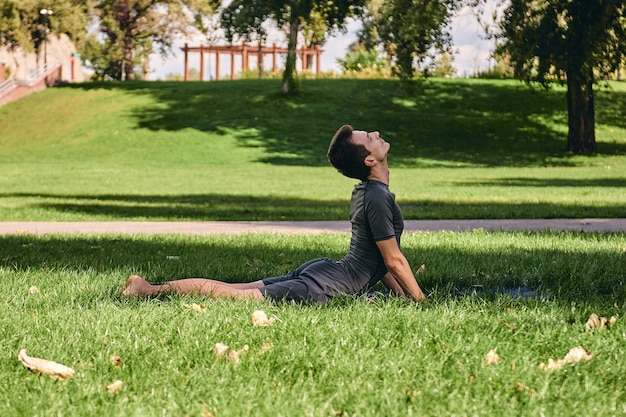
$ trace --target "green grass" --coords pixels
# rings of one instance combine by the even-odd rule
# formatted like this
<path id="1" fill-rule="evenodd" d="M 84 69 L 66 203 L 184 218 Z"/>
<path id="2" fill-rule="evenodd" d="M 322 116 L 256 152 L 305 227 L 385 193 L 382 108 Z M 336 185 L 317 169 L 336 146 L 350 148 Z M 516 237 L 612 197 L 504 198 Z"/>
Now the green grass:
<path id="1" fill-rule="evenodd" d="M 432 296 L 420 306 L 392 299 L 369 303 L 360 299 L 337 300 L 325 307 L 249 302 L 210 301 L 197 297 L 169 297 L 158 300 L 129 300 L 119 297 L 119 287 L 130 273 L 139 273 L 156 282 L 171 277 L 199 276 L 248 280 L 285 272 L 314 256 L 341 257 L 348 244 L 348 235 L 291 236 L 275 235 L 215 236 L 117 236 L 17 235 L 0 237 L 0 378 L 7 382 L 0 386 L 0 413 L 4 416 L 162 415 L 269 416 L 542 415 L 620 415 L 626 413 L 624 321 L 626 234 L 540 233 L 410 233 L 403 239 L 405 252 L 414 266 L 424 263 L 428 267 L 419 280 Z M 77 375 L 60 383 L 27 371 L 17 360 L 18 349 L 27 347 L 29 354 L 54 360 L 77 369 Z M 457 297 L 450 295 L 479 284 L 491 288 L 525 285 L 543 295 L 544 299 L 521 299 L 497 295 Z M 581 345 L 595 353 L 592 361 L 570 365 L 555 373 L 545 373 L 537 366 L 551 358 L 562 358 L 570 348 Z M 617 324 L 607 331 L 592 333 L 584 330 L 586 319 L 594 312 L 604 317 L 618 316 Z M 213 347 L 218 341 L 237 349 L 250 346 L 238 365 L 214 356 Z M 272 327 L 253 328 L 249 317 L 258 308 L 279 319 Z M 497 365 L 486 366 L 485 354 L 495 348 L 502 359 Z M 125 388 L 111 396 L 103 387 L 119 378 Z M 204 303 L 208 310 L 204 315 L 184 308 L 183 303 Z M 110 365 L 109 357 L 116 354 L 124 360 L 120 368 Z M 38 286 L 39 294 L 28 294 L 30 286 Z"/>
<path id="2" fill-rule="evenodd" d="M 53 220 L 57 221 L 118 220 L 307 220 L 345 219 L 353 181 L 339 176 L 328 164 L 325 155 L 330 137 L 341 124 L 348 123 L 363 129 L 378 129 L 391 143 L 392 187 L 408 219 L 487 218 L 625 217 L 626 195 L 622 191 L 626 183 L 626 84 L 612 82 L 610 90 L 596 93 L 598 152 L 591 156 L 574 156 L 563 152 L 567 132 L 565 90 L 534 91 L 515 81 L 432 80 L 422 84 L 412 96 L 399 91 L 394 80 L 303 80 L 303 94 L 289 98 L 279 94 L 278 80 L 244 80 L 235 82 L 182 83 L 178 82 L 77 84 L 47 90 L 0 108 L 0 165 L 0 220 Z"/>
<path id="3" fill-rule="evenodd" d="M 409 233 L 403 237 L 403 249 L 413 267 L 427 265 L 419 283 L 430 293 L 428 301 L 418 305 L 397 300 L 339 299 L 324 307 L 252 302 L 208 301 L 196 296 L 133 301 L 120 297 L 119 288 L 129 274 L 139 273 L 152 281 L 203 275 L 225 281 L 247 281 L 285 273 L 314 256 L 342 257 L 348 247 L 348 234 L 306 236 L 265 234 L 236 236 L 0 235 L 0 355 L 0 416 L 168 415 L 214 416 L 626 415 L 625 312 L 626 233 L 475 233 Z M 442 218 L 625 217 L 626 153 L 626 88 L 621 82 L 596 97 L 599 151 L 590 157 L 563 154 L 566 125 L 564 90 L 537 92 L 511 81 L 434 80 L 424 84 L 411 96 L 399 93 L 394 82 L 378 80 L 304 80 L 301 96 L 282 98 L 276 81 L 257 82 L 80 84 L 51 89 L 0 108 L 0 220 L 290 220 L 347 218 L 348 198 L 354 182 L 336 174 L 324 159 L 328 141 L 338 126 L 347 122 L 364 129 L 378 129 L 391 143 L 392 187 L 408 219 Z M 16 359 L 19 349 L 75 368 L 78 374 L 60 383 L 28 371 Z M 594 359 L 545 374 L 537 365 L 580 345 L 594 352 Z M 619 317 L 616 326 L 603 332 L 586 332 L 583 326 L 591 313 Z M 213 348 L 218 341 L 237 349 L 250 346 L 238 365 L 214 356 Z M 260 308 L 279 319 L 271 328 L 255 328 L 250 323 L 251 312 Z M 534 290 L 542 298 L 510 298 L 493 290 L 523 286 Z M 494 348 L 502 358 L 497 365 L 485 366 L 485 354 Z M 184 308 L 183 303 L 206 303 L 206 315 Z M 111 395 L 103 387 L 119 378 L 125 387 Z M 120 368 L 108 362 L 112 354 L 123 358 Z M 462 296 L 479 288 L 486 290 L 483 296 Z M 33 285 L 40 293 L 28 294 Z"/>

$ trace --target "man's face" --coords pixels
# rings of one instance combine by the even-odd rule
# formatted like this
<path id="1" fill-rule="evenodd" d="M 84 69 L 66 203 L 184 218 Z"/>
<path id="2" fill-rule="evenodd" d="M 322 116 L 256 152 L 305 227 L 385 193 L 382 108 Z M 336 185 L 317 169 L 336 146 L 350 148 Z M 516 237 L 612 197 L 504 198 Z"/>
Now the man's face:
<path id="1" fill-rule="evenodd" d="M 370 152 L 372 156 L 378 160 L 383 160 L 386 156 L 390 148 L 390 144 L 380 137 L 379 131 L 365 132 L 367 131 L 353 131 L 352 136 L 352 141 L 353 143 L 362 145 Z"/>

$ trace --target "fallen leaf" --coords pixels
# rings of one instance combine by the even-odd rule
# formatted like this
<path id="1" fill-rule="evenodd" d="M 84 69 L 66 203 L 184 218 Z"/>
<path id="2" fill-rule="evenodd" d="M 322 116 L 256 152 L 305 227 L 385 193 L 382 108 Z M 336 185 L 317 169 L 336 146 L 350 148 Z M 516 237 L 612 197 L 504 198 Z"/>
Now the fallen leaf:
<path id="1" fill-rule="evenodd" d="M 515 387 L 516 392 L 526 392 L 532 395 L 534 395 L 536 394 L 536 390 L 527 386 L 520 382 L 516 382 Z"/>
<path id="2" fill-rule="evenodd" d="M 230 351 L 229 349 L 227 356 L 230 361 L 234 363 L 239 363 L 240 361 L 240 356 L 239 352 L 233 349 L 231 349 Z"/>
<path id="3" fill-rule="evenodd" d="M 214 350 L 217 357 L 226 357 L 234 363 L 239 363 L 240 359 L 240 355 L 249 351 L 249 345 L 244 345 L 242 349 L 238 350 L 232 349 L 227 345 L 220 343 L 216 343 Z"/>
<path id="4" fill-rule="evenodd" d="M 573 348 L 568 352 L 564 358 L 565 363 L 575 363 L 583 361 L 590 361 L 593 357 L 593 353 L 590 351 L 580 346 Z"/>
<path id="5" fill-rule="evenodd" d="M 242 349 L 238 351 L 233 349 L 230 349 L 227 354 L 228 359 L 232 362 L 236 364 L 240 362 L 240 358 L 241 354 L 246 353 L 250 350 L 248 345 L 244 345 Z"/>
<path id="6" fill-rule="evenodd" d="M 123 381 L 119 380 L 117 380 L 113 382 L 105 387 L 107 391 L 111 394 L 114 394 L 121 390 L 123 387 Z"/>
<path id="7" fill-rule="evenodd" d="M 209 409 L 205 403 L 203 403 L 203 404 L 202 410 L 200 416 L 203 417 L 215 417 L 215 414 Z"/>
<path id="8" fill-rule="evenodd" d="M 38 294 L 40 292 L 37 286 L 31 286 L 28 291 L 29 294 L 31 295 Z"/>
<path id="9" fill-rule="evenodd" d="M 206 313 L 207 311 L 207 309 L 205 305 L 203 304 L 191 303 L 193 304 L 188 304 L 182 303 L 183 307 L 190 310 L 195 311 L 199 313 Z"/>
<path id="10" fill-rule="evenodd" d="M 259 350 L 259 354 L 263 354 L 273 349 L 273 344 L 269 342 L 262 344 L 260 351 Z"/>
<path id="11" fill-rule="evenodd" d="M 229 350 L 229 346 L 221 343 L 216 343 L 214 347 L 214 349 L 216 356 L 220 357 L 225 355 L 228 351 Z"/>
<path id="12" fill-rule="evenodd" d="M 504 321 L 501 322 L 505 325 L 503 326 L 507 327 L 509 330 L 513 331 L 517 330 L 517 326 L 513 324 L 510 324 Z"/>
<path id="13" fill-rule="evenodd" d="M 276 320 L 274 317 L 270 318 L 267 315 L 263 310 L 257 310 L 252 313 L 252 324 L 255 326 L 260 326 L 260 327 L 272 325 Z"/>
<path id="14" fill-rule="evenodd" d="M 121 357 L 115 355 L 111 355 L 109 358 L 111 364 L 116 367 L 121 365 L 122 364 L 122 360 Z"/>
<path id="15" fill-rule="evenodd" d="M 44 373 L 50 375 L 53 379 L 61 380 L 72 376 L 75 374 L 75 370 L 64 365 L 48 360 L 39 358 L 31 357 L 26 354 L 26 349 L 21 349 L 18 354 L 18 359 L 23 365 L 33 371 Z"/>
<path id="16" fill-rule="evenodd" d="M 578 346 L 573 348 L 567 353 L 563 359 L 556 360 L 549 358 L 547 363 L 542 363 L 539 365 L 540 369 L 544 371 L 549 372 L 562 369 L 566 364 L 577 363 L 583 361 L 590 361 L 593 357 L 593 353 L 581 346 Z"/>
<path id="17" fill-rule="evenodd" d="M 616 323 L 617 319 L 614 315 L 609 320 L 605 317 L 601 317 L 594 313 L 592 313 L 586 323 L 585 327 L 587 331 L 602 330 L 612 327 Z"/>
<path id="18" fill-rule="evenodd" d="M 425 270 L 426 268 L 424 264 L 422 264 L 418 269 L 416 272 L 418 273 L 416 274 L 422 274 Z"/>
<path id="19" fill-rule="evenodd" d="M 488 365 L 495 365 L 499 362 L 500 358 L 500 356 L 498 355 L 494 349 L 491 349 L 487 354 L 485 358 L 485 363 Z"/>

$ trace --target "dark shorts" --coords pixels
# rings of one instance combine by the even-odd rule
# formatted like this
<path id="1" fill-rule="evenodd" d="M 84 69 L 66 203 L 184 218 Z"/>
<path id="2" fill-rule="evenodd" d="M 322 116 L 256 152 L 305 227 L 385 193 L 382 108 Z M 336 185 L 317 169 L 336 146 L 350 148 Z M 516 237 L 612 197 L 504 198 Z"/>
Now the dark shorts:
<path id="1" fill-rule="evenodd" d="M 349 293 L 346 274 L 341 265 L 331 259 L 325 258 L 319 258 L 306 262 L 288 275 L 264 279 L 264 287 L 259 288 L 264 297 L 277 301 L 313 302 L 324 304 L 336 295 Z"/>

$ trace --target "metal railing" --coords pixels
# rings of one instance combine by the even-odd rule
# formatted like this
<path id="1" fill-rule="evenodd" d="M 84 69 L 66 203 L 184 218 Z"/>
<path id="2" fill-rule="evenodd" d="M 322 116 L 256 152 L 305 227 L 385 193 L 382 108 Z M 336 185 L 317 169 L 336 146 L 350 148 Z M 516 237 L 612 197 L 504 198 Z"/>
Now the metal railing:
<path id="1" fill-rule="evenodd" d="M 18 85 L 15 79 L 11 78 L 10 78 L 0 83 L 0 96 L 4 95 L 4 93 L 9 91 L 16 87 Z"/>
<path id="2" fill-rule="evenodd" d="M 38 69 L 31 74 L 30 78 L 26 79 L 16 79 L 12 76 L 0 84 L 0 97 L 17 87 L 21 85 L 28 86 L 32 85 L 44 78 L 57 69 L 61 65 L 57 63 L 58 64 L 50 65 L 46 64 L 40 69 Z"/>

